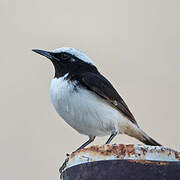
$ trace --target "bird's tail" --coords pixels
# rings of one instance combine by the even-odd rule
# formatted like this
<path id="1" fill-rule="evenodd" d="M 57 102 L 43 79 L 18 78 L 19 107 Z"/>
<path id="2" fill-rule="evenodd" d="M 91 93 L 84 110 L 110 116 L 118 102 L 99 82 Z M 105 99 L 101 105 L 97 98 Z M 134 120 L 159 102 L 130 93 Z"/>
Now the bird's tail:
<path id="1" fill-rule="evenodd" d="M 137 136 L 137 140 L 138 139 L 142 142 L 147 145 L 156 146 L 163 146 L 157 142 L 149 136 L 143 131 L 140 129 L 139 130 L 140 134 L 141 135 Z"/>
<path id="2" fill-rule="evenodd" d="M 163 146 L 157 142 L 149 136 L 142 130 L 137 126 L 135 125 L 133 126 L 131 126 L 131 130 L 130 131 L 126 131 L 125 133 L 133 137 L 134 137 L 140 141 L 147 145 L 156 146 Z"/>

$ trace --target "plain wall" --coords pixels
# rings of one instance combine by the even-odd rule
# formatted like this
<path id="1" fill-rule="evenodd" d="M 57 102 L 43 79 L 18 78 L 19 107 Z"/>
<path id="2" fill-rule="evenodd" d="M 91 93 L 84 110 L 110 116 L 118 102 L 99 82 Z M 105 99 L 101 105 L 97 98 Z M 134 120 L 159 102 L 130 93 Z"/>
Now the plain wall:
<path id="1" fill-rule="evenodd" d="M 54 74 L 53 66 L 47 59 L 32 52 L 32 48 L 50 50 L 65 46 L 71 46 L 82 50 L 88 54 L 97 65 L 102 73 L 113 83 L 128 105 L 143 130 L 163 145 L 180 151 L 180 120 L 179 115 L 180 93 L 180 10 L 180 0 L 116 0 L 112 1 L 96 0 L 87 1 L 81 0 L 72 1 L 68 0 L 56 0 L 52 1 L 36 0 L 27 1 L 23 0 L 0 0 L 0 92 L 0 142 L 1 146 L 0 151 L 0 179 L 7 180 L 11 179 L 20 180 L 44 179 L 42 180 L 59 179 L 58 169 L 63 161 L 66 153 L 70 153 L 89 138 L 79 134 L 69 126 L 58 116 L 50 102 L 49 93 L 49 84 Z M 112 143 L 141 143 L 132 138 L 120 134 Z M 93 144 L 104 144 L 108 137 L 97 138 Z"/>

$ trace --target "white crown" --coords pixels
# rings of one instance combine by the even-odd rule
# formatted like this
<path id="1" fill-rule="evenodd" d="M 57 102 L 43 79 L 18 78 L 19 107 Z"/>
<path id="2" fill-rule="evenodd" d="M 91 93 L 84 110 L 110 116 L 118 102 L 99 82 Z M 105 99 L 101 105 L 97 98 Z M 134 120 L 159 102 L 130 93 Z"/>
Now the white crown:
<path id="1" fill-rule="evenodd" d="M 73 55 L 74 56 L 85 62 L 90 64 L 95 65 L 91 59 L 83 52 L 77 49 L 70 47 L 61 47 L 63 48 L 59 48 L 52 51 L 53 53 L 57 53 L 66 52 Z"/>

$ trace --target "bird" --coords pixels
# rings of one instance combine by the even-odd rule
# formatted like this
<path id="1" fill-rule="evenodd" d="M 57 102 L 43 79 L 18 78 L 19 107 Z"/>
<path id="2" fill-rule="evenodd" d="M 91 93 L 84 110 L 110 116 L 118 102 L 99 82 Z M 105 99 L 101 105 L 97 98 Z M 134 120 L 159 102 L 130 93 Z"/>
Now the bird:
<path id="1" fill-rule="evenodd" d="M 161 146 L 161 145 L 144 132 L 137 123 L 135 118 L 122 98 L 110 82 L 100 73 L 95 64 L 83 51 L 70 47 L 62 47 L 54 50 L 48 51 L 37 49 L 33 49 L 31 50 L 49 59 L 53 64 L 55 71 L 54 77 L 50 83 L 50 99 L 56 111 L 63 120 L 81 134 L 89 136 L 89 140 L 82 144 L 76 151 L 86 147 L 88 145 L 98 136 L 109 136 L 105 144 L 109 144 L 117 134 L 125 134 L 135 138 L 147 145 L 156 146 Z"/>

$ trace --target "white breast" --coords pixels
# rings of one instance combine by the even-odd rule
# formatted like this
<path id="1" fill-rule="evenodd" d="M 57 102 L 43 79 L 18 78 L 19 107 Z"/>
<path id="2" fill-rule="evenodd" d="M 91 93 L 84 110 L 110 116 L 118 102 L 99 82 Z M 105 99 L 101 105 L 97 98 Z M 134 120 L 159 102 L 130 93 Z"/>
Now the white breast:
<path id="1" fill-rule="evenodd" d="M 74 90 L 74 86 L 78 82 L 69 82 L 63 78 L 55 78 L 51 81 L 50 90 L 50 94 L 51 100 L 57 112 L 69 125 L 75 129 L 80 133 L 90 136 L 102 136 L 110 134 L 116 129 L 122 133 L 127 126 L 129 121 L 118 111 L 112 107 L 104 100 L 98 96 L 94 93 L 84 88 L 79 87 L 77 86 Z"/>

